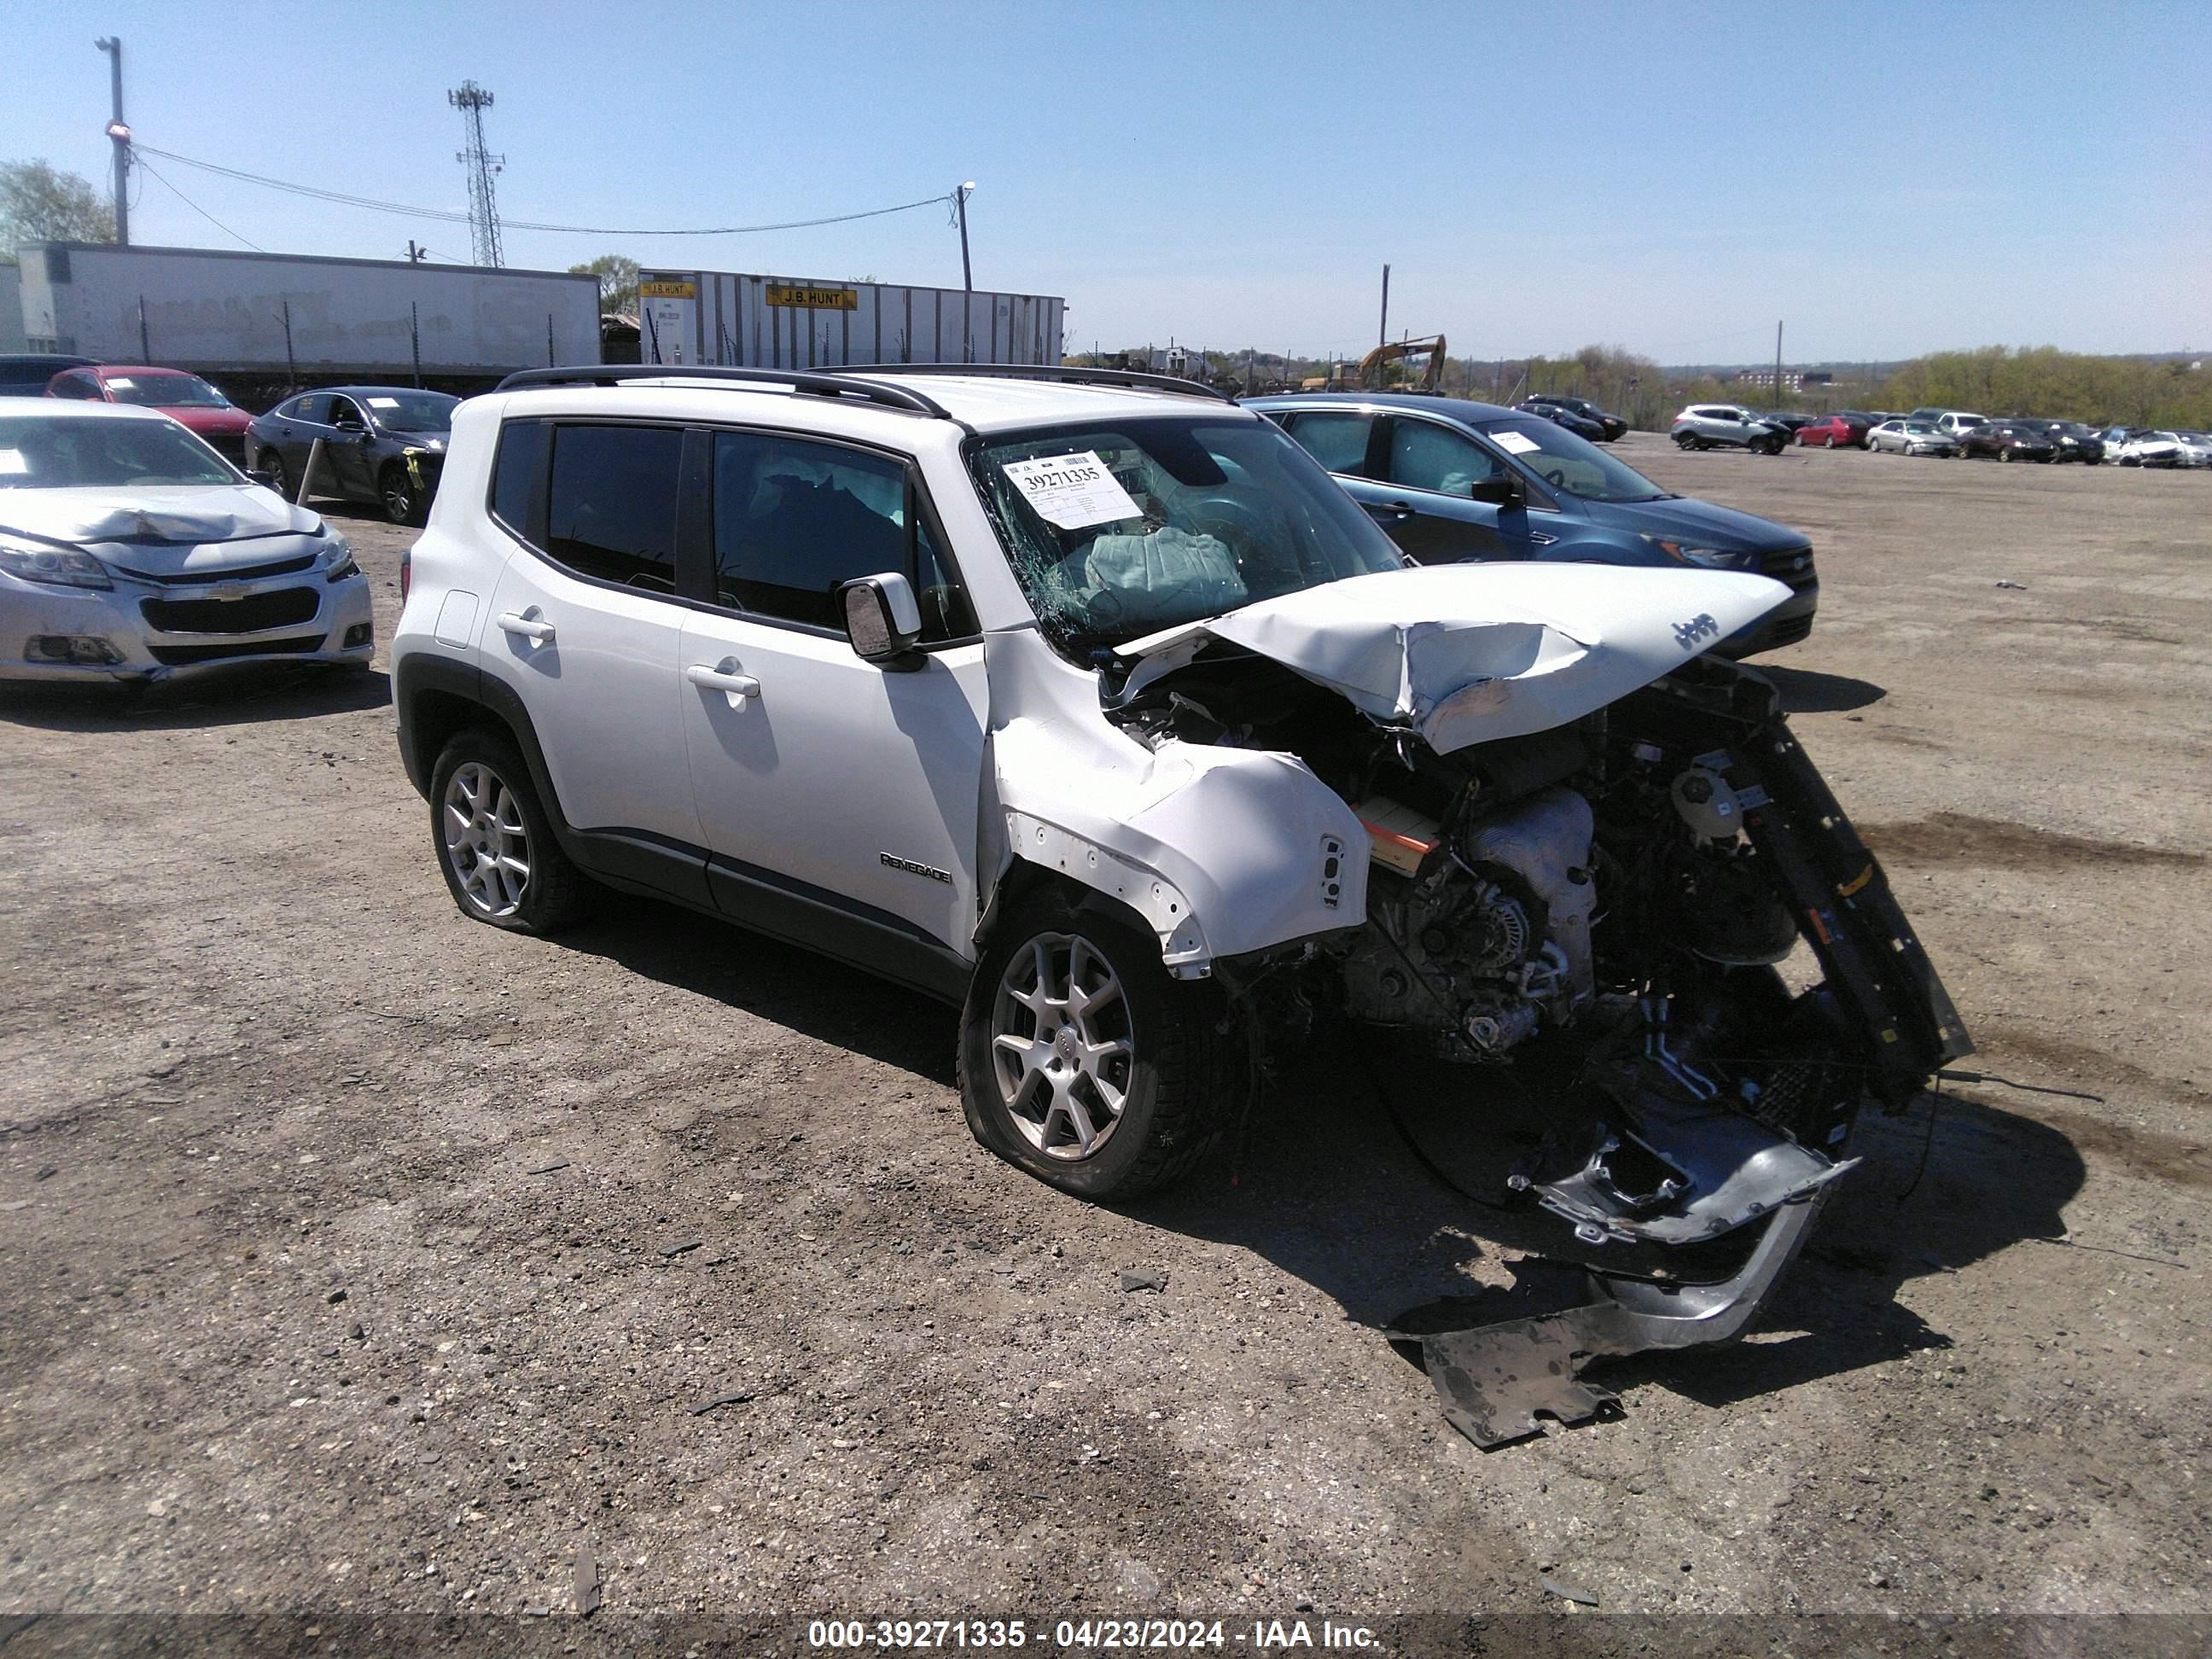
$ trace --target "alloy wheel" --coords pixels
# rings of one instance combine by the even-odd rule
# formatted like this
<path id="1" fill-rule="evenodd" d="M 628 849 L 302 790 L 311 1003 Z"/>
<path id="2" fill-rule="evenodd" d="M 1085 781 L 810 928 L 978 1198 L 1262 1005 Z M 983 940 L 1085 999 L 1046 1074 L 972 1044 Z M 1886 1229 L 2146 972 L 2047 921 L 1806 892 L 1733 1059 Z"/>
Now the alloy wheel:
<path id="1" fill-rule="evenodd" d="M 1136 1062 L 1135 1035 L 1125 988 L 1109 961 L 1091 942 L 1078 934 L 1042 933 L 1012 956 L 997 988 L 991 1020 L 991 1060 L 1001 1104 L 1012 1125 L 1034 1149 L 1048 1157 L 1076 1163 L 1094 1156 L 1114 1134 L 1127 1102 Z"/>
<path id="2" fill-rule="evenodd" d="M 445 852 L 460 891 L 471 908 L 489 918 L 515 915 L 527 890 L 531 872 L 531 850 L 528 834 L 516 796 L 489 767 L 471 761 L 456 769 L 447 784 L 442 801 Z"/>
<path id="3" fill-rule="evenodd" d="M 413 509 L 411 493 L 404 482 L 387 481 L 380 491 L 380 501 L 387 520 L 397 525 L 406 525 L 411 522 Z"/>

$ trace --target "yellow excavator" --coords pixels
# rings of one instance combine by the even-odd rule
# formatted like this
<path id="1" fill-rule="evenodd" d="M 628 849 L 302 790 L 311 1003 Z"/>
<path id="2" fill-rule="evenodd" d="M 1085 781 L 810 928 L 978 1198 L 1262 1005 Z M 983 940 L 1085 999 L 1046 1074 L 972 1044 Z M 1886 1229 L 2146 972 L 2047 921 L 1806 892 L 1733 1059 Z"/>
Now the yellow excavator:
<path id="1" fill-rule="evenodd" d="M 1338 362 L 1330 375 L 1310 377 L 1300 382 L 1301 392 L 1393 389 L 1432 394 L 1438 392 L 1447 352 L 1446 337 L 1440 335 L 1384 343 L 1371 350 L 1355 366 Z M 1393 388 L 1385 381 L 1386 365 L 1425 353 L 1427 362 L 1418 384 L 1407 380 Z"/>

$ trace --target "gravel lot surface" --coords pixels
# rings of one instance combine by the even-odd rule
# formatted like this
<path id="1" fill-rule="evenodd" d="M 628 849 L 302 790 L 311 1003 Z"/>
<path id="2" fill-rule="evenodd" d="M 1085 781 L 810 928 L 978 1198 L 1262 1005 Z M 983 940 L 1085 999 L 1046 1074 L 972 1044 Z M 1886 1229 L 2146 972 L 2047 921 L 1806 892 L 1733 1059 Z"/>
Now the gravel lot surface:
<path id="1" fill-rule="evenodd" d="M 1567 1614 L 1547 1573 L 1615 1611 L 2212 1611 L 2208 1315 L 2212 867 L 2212 477 L 1808 453 L 1684 456 L 1638 434 L 1622 451 L 1668 487 L 1771 515 L 1811 534 L 1825 583 L 1814 638 L 1770 659 L 1809 747 L 1878 851 L 1995 1073 L 2103 1099 L 1969 1086 L 1872 1132 L 1820 1236 L 1747 1344 L 1612 1366 L 1618 1417 L 1484 1455 L 1443 1425 L 1426 1379 L 1371 1328 L 1553 1236 L 1471 1206 L 1423 1172 L 1347 1051 L 1326 1049 L 1190 1184 L 1125 1212 L 1083 1207 L 981 1152 L 960 1121 L 946 1009 L 678 910 L 624 900 L 558 943 L 511 939 L 455 913 L 398 759 L 385 676 L 258 675 L 112 707 L 47 694 L 0 694 L 0 1611 L 574 1611 L 585 1549 L 606 1611 L 738 1617 L 1459 1613 Z M 351 529 L 388 637 L 405 534 L 361 520 Z M 1397 1088 L 1484 1110 L 1474 1079 L 1405 1067 Z M 1164 1273 L 1164 1291 L 1122 1290 L 1128 1269 Z"/>

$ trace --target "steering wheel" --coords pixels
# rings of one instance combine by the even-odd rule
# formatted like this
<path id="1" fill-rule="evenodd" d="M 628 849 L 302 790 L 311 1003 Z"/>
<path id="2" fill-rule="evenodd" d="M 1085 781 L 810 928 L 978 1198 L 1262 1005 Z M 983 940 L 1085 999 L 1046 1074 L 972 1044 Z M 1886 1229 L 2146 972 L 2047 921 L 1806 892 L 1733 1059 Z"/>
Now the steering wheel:
<path id="1" fill-rule="evenodd" d="M 1255 555 L 1266 544 L 1266 526 L 1259 512 L 1249 503 L 1231 496 L 1217 495 L 1203 497 L 1189 504 L 1187 511 L 1194 529 L 1217 537 L 1227 544 L 1241 571 L 1248 557 Z"/>
<path id="2" fill-rule="evenodd" d="M 1555 465 L 1540 469 L 1540 475 L 1554 486 L 1564 489 L 1565 485 L 1565 469 L 1562 466 Z"/>

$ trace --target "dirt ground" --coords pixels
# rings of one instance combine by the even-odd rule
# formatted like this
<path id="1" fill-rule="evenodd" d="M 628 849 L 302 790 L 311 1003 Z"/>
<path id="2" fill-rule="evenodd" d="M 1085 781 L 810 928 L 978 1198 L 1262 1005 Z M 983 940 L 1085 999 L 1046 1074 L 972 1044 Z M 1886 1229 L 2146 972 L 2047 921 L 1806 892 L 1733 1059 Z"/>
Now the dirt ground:
<path id="1" fill-rule="evenodd" d="M 1424 1172 L 1347 1052 L 1326 1048 L 1186 1188 L 1124 1211 L 1084 1207 L 981 1153 L 961 1125 L 948 1010 L 678 910 L 627 901 L 558 943 L 515 939 L 459 918 L 431 860 L 428 811 L 401 775 L 385 676 L 256 675 L 118 708 L 16 691 L 0 712 L 0 1612 L 573 1612 L 587 1550 L 605 1612 L 751 1619 L 796 1645 L 810 1616 L 1568 1614 L 1545 1574 L 1620 1612 L 2212 1612 L 2208 1311 L 2212 866 L 2212 477 L 1830 454 L 1684 456 L 1640 435 L 1623 453 L 1668 487 L 1774 516 L 1811 534 L 1825 584 L 1814 636 L 1770 660 L 1809 748 L 1877 850 L 1982 1048 L 1970 1066 L 2100 1100 L 1975 1085 L 1873 1130 L 1820 1234 L 1747 1343 L 1613 1365 L 1618 1416 L 1486 1455 L 1443 1425 L 1426 1378 L 1372 1328 L 1551 1236 L 1472 1207 Z M 388 637 L 404 533 L 350 523 Z M 1164 1273 L 1164 1292 L 1121 1289 L 1135 1268 Z"/>

